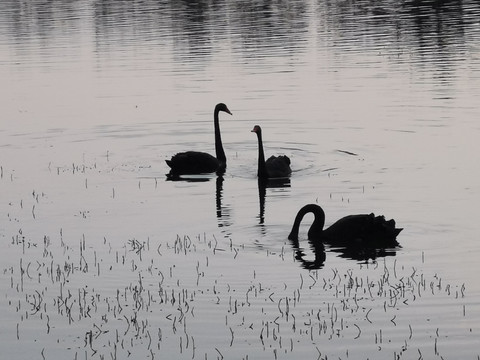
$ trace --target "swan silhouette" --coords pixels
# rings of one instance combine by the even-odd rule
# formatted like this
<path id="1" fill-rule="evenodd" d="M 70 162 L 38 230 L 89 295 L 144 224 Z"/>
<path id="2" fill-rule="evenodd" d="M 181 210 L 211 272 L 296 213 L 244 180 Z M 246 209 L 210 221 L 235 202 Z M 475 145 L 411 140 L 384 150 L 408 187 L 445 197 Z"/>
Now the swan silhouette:
<path id="1" fill-rule="evenodd" d="M 264 153 L 262 137 L 262 130 L 259 125 L 255 125 L 251 132 L 255 132 L 257 134 L 258 142 L 258 170 L 257 174 L 258 178 L 265 179 L 280 178 L 287 177 L 291 174 L 290 161 L 289 157 L 285 155 L 277 156 L 273 155 L 265 161 L 265 157 Z"/>
<path id="2" fill-rule="evenodd" d="M 391 248 L 399 245 L 396 239 L 397 235 L 404 229 L 396 227 L 394 219 L 386 221 L 384 216 L 376 216 L 372 213 L 368 214 L 349 215 L 340 219 L 326 229 L 323 229 L 325 222 L 325 214 L 322 208 L 315 204 L 308 204 L 301 208 L 297 214 L 291 231 L 288 238 L 293 241 L 298 241 L 298 236 L 300 224 L 304 216 L 308 213 L 313 213 L 314 219 L 308 232 L 308 239 L 317 241 L 337 247 L 358 248 Z"/>
<path id="3" fill-rule="evenodd" d="M 232 115 L 232 114 L 228 108 L 224 103 L 220 103 L 215 106 L 214 115 L 215 149 L 216 157 L 204 152 L 194 151 L 190 151 L 178 153 L 169 160 L 166 160 L 167 165 L 171 168 L 170 175 L 186 175 L 212 173 L 213 172 L 223 173 L 226 168 L 226 158 L 221 139 L 219 121 L 219 112 L 222 111 Z"/>

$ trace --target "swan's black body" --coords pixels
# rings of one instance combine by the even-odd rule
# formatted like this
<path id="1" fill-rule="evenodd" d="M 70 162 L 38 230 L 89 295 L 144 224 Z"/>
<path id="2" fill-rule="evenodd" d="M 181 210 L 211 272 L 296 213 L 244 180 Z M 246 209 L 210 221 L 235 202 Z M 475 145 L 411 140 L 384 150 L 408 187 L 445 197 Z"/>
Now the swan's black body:
<path id="1" fill-rule="evenodd" d="M 326 229 L 323 229 L 325 221 L 325 214 L 322 208 L 315 204 L 309 204 L 300 209 L 295 219 L 289 238 L 291 240 L 298 240 L 298 235 L 300 224 L 305 214 L 310 213 L 314 213 L 314 220 L 308 232 L 308 239 L 315 240 L 333 246 L 367 248 L 391 248 L 399 245 L 396 239 L 397 235 L 402 231 L 402 228 L 396 228 L 394 219 L 386 221 L 384 216 L 376 216 L 372 213 L 368 214 L 350 215 L 342 218 Z"/>
<path id="2" fill-rule="evenodd" d="M 214 115 L 215 148 L 216 157 L 204 152 L 192 151 L 182 152 L 175 155 L 169 160 L 166 160 L 167 165 L 171 168 L 170 175 L 202 174 L 207 173 L 217 172 L 221 173 L 225 171 L 226 167 L 226 158 L 221 139 L 219 123 L 219 112 L 222 111 L 232 115 L 226 105 L 222 103 L 220 103 L 215 106 Z"/>
<path id="3" fill-rule="evenodd" d="M 265 161 L 264 148 L 263 150 L 262 131 L 260 125 L 255 125 L 252 131 L 257 134 L 258 142 L 259 155 L 258 156 L 258 172 L 257 174 L 259 178 L 266 179 L 279 178 L 288 177 L 291 173 L 290 163 L 290 159 L 286 155 L 276 156 L 272 156 Z"/>

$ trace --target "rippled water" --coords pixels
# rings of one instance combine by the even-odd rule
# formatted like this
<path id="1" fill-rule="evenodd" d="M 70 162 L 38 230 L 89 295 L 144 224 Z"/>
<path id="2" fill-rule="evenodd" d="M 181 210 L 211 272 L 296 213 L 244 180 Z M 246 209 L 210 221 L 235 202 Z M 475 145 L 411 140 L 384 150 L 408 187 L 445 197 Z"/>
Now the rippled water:
<path id="1" fill-rule="evenodd" d="M 1 350 L 12 358 L 233 358 L 477 358 L 479 324 L 478 243 L 477 205 L 480 199 L 479 139 L 480 57 L 480 7 L 475 1 L 257 1 L 225 2 L 113 1 L 27 2 L 8 0 L 0 3 L 0 95 L 3 99 L 0 133 L 0 237 L 2 244 Z M 298 208 L 311 202 L 323 205 L 327 226 L 344 215 L 374 211 L 394 219 L 403 230 L 398 239 L 403 247 L 364 262 L 327 248 L 322 268 L 309 270 L 315 257 L 306 243 L 302 264 L 287 237 Z M 234 115 L 220 114 L 221 130 L 229 165 L 224 176 L 195 177 L 192 181 L 166 181 L 166 160 L 180 150 L 214 151 L 212 112 L 217 102 L 225 102 Z M 251 130 L 256 123 L 263 127 L 266 155 L 284 153 L 291 158 L 293 172 L 289 183 L 262 189 L 256 181 L 257 141 Z"/>

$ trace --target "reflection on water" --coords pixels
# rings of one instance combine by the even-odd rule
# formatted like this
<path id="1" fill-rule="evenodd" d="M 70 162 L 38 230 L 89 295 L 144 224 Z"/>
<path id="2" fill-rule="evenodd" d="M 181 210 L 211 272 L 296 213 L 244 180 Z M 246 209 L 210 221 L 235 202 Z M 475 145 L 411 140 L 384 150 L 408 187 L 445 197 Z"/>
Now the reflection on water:
<path id="1" fill-rule="evenodd" d="M 311 270 L 312 269 L 319 269 L 323 268 L 328 255 L 326 254 L 331 253 L 329 256 L 333 256 L 334 253 L 340 257 L 345 259 L 354 260 L 364 264 L 375 263 L 378 259 L 389 256 L 395 256 L 397 251 L 395 248 L 366 248 L 334 247 L 328 247 L 326 252 L 324 244 L 319 241 L 308 240 L 309 250 L 299 245 L 299 240 L 291 240 L 292 246 L 295 253 L 295 259 L 300 262 L 303 268 Z"/>
<path id="2" fill-rule="evenodd" d="M 434 96 L 442 100 L 459 97 L 458 82 L 472 76 L 475 65 L 469 59 L 478 53 L 477 43 L 480 38 L 477 21 L 480 5 L 475 1 L 344 1 L 340 2 L 306 1 L 215 2 L 165 1 L 94 1 L 56 2 L 7 0 L 0 3 L 0 49 L 8 66 L 1 70 L 2 77 L 8 80 L 19 95 L 6 111 L 13 126 L 32 117 L 30 125 L 46 123 L 47 119 L 38 119 L 37 110 L 47 106 L 49 113 L 48 122 L 55 126 L 72 126 L 76 124 L 101 124 L 138 121 L 169 121 L 190 116 L 190 108 L 185 106 L 186 101 L 196 109 L 204 109 L 206 105 L 218 101 L 221 94 L 249 118 L 256 116 L 287 121 L 298 116 L 298 108 L 311 107 L 310 112 L 300 115 L 311 117 L 321 111 L 340 121 L 346 116 L 329 107 L 329 92 L 339 93 L 338 101 L 347 101 L 354 108 L 361 97 L 348 98 L 349 93 L 361 92 L 372 99 L 367 79 L 357 71 L 376 72 L 373 76 L 379 80 L 390 77 L 391 72 L 411 74 L 409 83 L 387 82 L 381 90 L 395 94 L 402 86 L 421 87 L 423 83 L 435 81 Z M 385 62 L 389 68 L 376 65 L 366 55 L 376 56 L 378 62 Z M 346 90 L 341 83 L 351 76 L 355 78 Z M 84 98 L 83 107 L 71 98 Z M 288 104 L 288 111 L 277 104 Z M 57 106 L 52 99 L 56 99 L 63 105 Z M 398 102 L 410 99 L 404 95 Z"/>
<path id="3" fill-rule="evenodd" d="M 218 220 L 218 228 L 224 228 L 229 226 L 233 224 L 232 223 L 230 214 L 231 210 L 229 205 L 223 203 L 223 185 L 225 180 L 223 175 L 206 174 L 204 175 L 177 175 L 173 176 L 167 173 L 166 181 L 182 182 L 193 183 L 201 183 L 208 182 L 215 179 L 215 210 L 216 216 Z"/>
<path id="4" fill-rule="evenodd" d="M 224 228 L 229 226 L 232 224 L 231 215 L 231 210 L 229 204 L 222 204 L 223 192 L 223 186 L 224 180 L 223 176 L 217 176 L 216 183 L 216 215 L 218 220 L 218 224 L 219 228 Z"/>
<path id="5" fill-rule="evenodd" d="M 336 253 L 338 253 L 340 257 L 364 262 L 367 263 L 372 260 L 374 261 L 380 258 L 388 256 L 395 256 L 397 252 L 397 248 L 359 248 L 355 249 L 346 247 L 340 248 L 330 248 L 329 251 Z"/>
<path id="6" fill-rule="evenodd" d="M 326 257 L 325 247 L 323 243 L 318 241 L 317 242 L 309 240 L 308 243 L 312 254 L 307 254 L 306 249 L 300 246 L 298 239 L 291 240 L 292 247 L 295 253 L 295 259 L 300 262 L 303 268 L 310 270 L 323 268 L 325 263 Z"/>
<path id="7" fill-rule="evenodd" d="M 316 39 L 347 51 L 384 51 L 387 46 L 397 48 L 398 59 L 392 61 L 404 61 L 405 51 L 418 58 L 413 62 L 420 65 L 425 61 L 435 63 L 442 72 L 455 67 L 454 61 L 465 58 L 472 50 L 471 45 L 480 35 L 475 31 L 480 5 L 475 1 L 383 1 L 379 2 L 357 1 L 330 2 L 294 1 L 227 2 L 153 1 L 95 1 L 57 2 L 5 0 L 0 5 L 0 21 L 3 45 L 21 51 L 29 50 L 30 56 L 21 57 L 23 61 L 33 61 L 37 55 L 43 56 L 68 49 L 67 57 L 77 57 L 82 49 L 77 46 L 90 43 L 100 66 L 105 62 L 118 61 L 112 55 L 136 57 L 139 62 L 151 53 L 157 53 L 161 46 L 173 47 L 173 66 L 180 66 L 187 61 L 192 63 L 192 71 L 201 69 L 202 63 L 216 61 L 214 54 L 226 45 L 219 45 L 227 39 L 234 53 L 242 58 L 245 66 L 255 66 L 257 61 L 280 53 L 286 59 L 295 60 L 301 52 L 307 52 L 311 45 L 309 32 L 312 28 L 317 31 Z M 86 59 L 81 57 L 76 60 L 80 62 Z M 15 57 L 22 53 L 15 52 Z"/>
<path id="8" fill-rule="evenodd" d="M 259 206 L 260 208 L 258 217 L 260 225 L 264 224 L 265 218 L 265 200 L 267 192 L 267 189 L 278 189 L 280 190 L 291 187 L 291 178 L 280 178 L 264 179 L 258 178 L 257 182 L 258 182 Z"/>

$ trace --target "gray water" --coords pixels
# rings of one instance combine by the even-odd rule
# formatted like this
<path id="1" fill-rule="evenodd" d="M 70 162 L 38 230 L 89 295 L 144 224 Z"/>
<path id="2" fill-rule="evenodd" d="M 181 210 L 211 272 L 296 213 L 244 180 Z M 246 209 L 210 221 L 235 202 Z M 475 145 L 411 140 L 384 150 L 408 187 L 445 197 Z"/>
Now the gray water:
<path id="1" fill-rule="evenodd" d="M 479 136 L 480 62 L 480 6 L 474 1 L 242 1 L 238 2 L 100 1 L 87 0 L 42 2 L 5 0 L 0 3 L 0 67 L 2 108 L 0 132 L 0 164 L 1 314 L 0 339 L 3 356 L 10 358 L 78 359 L 178 358 L 201 359 L 353 358 L 357 359 L 414 358 L 475 359 L 479 357 L 480 284 L 477 279 L 479 253 L 477 208 L 480 198 Z M 398 238 L 401 248 L 363 260 L 327 249 L 323 266 L 312 269 L 315 256 L 303 240 L 303 263 L 287 238 L 297 211 L 306 203 L 317 203 L 325 209 L 327 226 L 345 215 L 374 212 L 394 219 L 403 230 Z M 165 160 L 181 150 L 199 150 L 214 153 L 213 108 L 217 102 L 225 102 L 234 115 L 220 114 L 220 125 L 229 167 L 223 177 L 205 176 L 167 182 Z M 289 183 L 261 190 L 256 180 L 257 142 L 250 130 L 257 124 L 263 127 L 265 154 L 288 154 L 293 172 Z"/>

